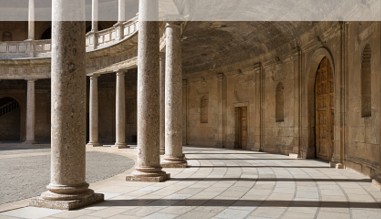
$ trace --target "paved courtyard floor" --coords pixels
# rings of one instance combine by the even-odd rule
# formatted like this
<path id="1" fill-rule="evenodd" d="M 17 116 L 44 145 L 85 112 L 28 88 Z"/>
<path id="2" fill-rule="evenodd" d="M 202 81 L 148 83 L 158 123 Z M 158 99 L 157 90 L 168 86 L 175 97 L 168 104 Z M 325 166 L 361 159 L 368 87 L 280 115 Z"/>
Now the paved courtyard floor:
<path id="1" fill-rule="evenodd" d="M 166 218 L 190 218 L 194 219 L 209 218 L 314 218 L 334 219 L 347 218 L 381 218 L 381 191 L 372 185 L 369 178 L 352 171 L 332 169 L 327 163 L 311 160 L 296 160 L 286 156 L 246 151 L 190 147 L 185 147 L 185 153 L 190 167 L 185 169 L 164 169 L 171 174 L 171 180 L 161 183 L 126 182 L 124 177 L 134 169 L 128 169 L 124 173 L 90 185 L 94 190 L 105 194 L 107 201 L 86 208 L 74 211 L 65 211 L 26 207 L 0 213 L 0 218 L 87 218 L 91 219 L 104 218 L 118 219 L 151 218 L 155 219 Z M 135 157 L 136 149 L 125 149 L 114 152 L 131 158 Z M 97 150 L 112 150 L 107 147 Z"/>

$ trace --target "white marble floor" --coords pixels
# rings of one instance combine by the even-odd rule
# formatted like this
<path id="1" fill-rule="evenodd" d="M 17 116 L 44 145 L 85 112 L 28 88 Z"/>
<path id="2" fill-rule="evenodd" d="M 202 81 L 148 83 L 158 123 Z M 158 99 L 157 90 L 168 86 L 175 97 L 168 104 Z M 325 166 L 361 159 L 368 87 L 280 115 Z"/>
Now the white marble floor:
<path id="1" fill-rule="evenodd" d="M 161 183 L 125 182 L 125 177 L 132 169 L 128 170 L 124 173 L 103 181 L 90 185 L 95 190 L 105 194 L 107 201 L 86 208 L 74 211 L 63 211 L 25 207 L 0 213 L 0 218 L 110 218 L 114 219 L 123 218 L 190 218 L 194 219 L 211 218 L 319 218 L 329 219 L 352 218 L 381 218 L 381 191 L 372 185 L 369 178 L 349 170 L 339 170 L 330 168 L 327 163 L 311 160 L 296 160 L 286 156 L 246 151 L 191 147 L 186 147 L 185 152 L 190 167 L 185 169 L 164 169 L 171 174 L 171 180 Z M 128 157 L 135 157 L 135 149 L 124 149 L 112 152 L 123 154 Z M 105 148 L 97 150 L 113 150 Z"/>

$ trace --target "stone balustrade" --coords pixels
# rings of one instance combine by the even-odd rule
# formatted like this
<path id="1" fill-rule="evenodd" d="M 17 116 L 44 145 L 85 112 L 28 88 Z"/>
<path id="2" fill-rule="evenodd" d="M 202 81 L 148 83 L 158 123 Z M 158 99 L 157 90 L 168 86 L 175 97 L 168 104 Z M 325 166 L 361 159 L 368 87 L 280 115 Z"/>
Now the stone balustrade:
<path id="1" fill-rule="evenodd" d="M 133 35 L 137 32 L 137 16 L 129 21 L 118 23 L 110 28 L 100 31 L 94 32 L 90 32 L 86 34 L 86 51 L 90 52 L 94 50 L 108 47 L 126 39 Z M 51 49 L 51 40 L 50 39 L 46 40 L 36 40 L 16 41 L 0 42 L 0 59 L 32 58 L 35 57 L 50 57 Z"/>

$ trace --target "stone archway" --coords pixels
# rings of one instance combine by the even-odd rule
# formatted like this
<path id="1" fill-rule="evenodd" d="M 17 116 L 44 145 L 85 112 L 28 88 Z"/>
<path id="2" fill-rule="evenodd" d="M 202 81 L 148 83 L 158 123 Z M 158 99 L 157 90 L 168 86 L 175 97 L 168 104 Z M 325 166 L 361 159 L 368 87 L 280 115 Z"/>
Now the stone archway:
<path id="1" fill-rule="evenodd" d="M 0 98 L 0 130 L 2 130 L 0 134 L 0 142 L 18 142 L 21 140 L 20 137 L 21 112 L 19 102 L 14 99 L 10 97 L 2 97 L 4 98 Z"/>
<path id="2" fill-rule="evenodd" d="M 306 73 L 302 80 L 303 85 L 302 86 L 301 114 L 301 140 L 302 144 L 300 148 L 300 153 L 302 158 L 307 159 L 316 159 L 316 124 L 315 117 L 316 111 L 315 102 L 315 86 L 317 71 L 321 63 L 324 58 L 328 61 L 331 71 L 334 83 L 337 84 L 337 80 L 335 72 L 335 62 L 333 58 L 332 54 L 327 48 L 321 47 L 311 54 L 307 60 L 305 68 Z M 334 150 L 334 153 L 339 152 Z"/>
<path id="3" fill-rule="evenodd" d="M 321 61 L 318 68 L 316 72 L 315 87 L 315 146 L 316 144 L 315 152 L 316 158 L 329 162 L 331 160 L 333 153 L 334 127 L 334 79 L 332 70 L 331 65 L 328 58 L 324 57 Z"/>

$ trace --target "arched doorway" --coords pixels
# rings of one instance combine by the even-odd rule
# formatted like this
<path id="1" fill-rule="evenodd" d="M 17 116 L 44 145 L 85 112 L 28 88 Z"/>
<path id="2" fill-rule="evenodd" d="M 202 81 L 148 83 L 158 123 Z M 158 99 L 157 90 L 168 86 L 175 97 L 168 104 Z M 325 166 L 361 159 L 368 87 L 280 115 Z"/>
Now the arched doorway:
<path id="1" fill-rule="evenodd" d="M 19 142 L 20 140 L 20 108 L 19 104 L 15 99 L 8 97 L 3 97 L 5 98 L 0 98 L 0 130 L 2 130 L 0 133 L 0 142 Z"/>
<path id="2" fill-rule="evenodd" d="M 42 34 L 40 39 L 43 40 L 47 39 L 51 39 L 51 30 L 52 32 L 51 27 L 50 27 L 46 29 Z"/>
<path id="3" fill-rule="evenodd" d="M 318 68 L 316 73 L 315 86 L 315 118 L 316 158 L 329 162 L 331 160 L 333 152 L 334 128 L 334 79 L 331 64 L 328 58 L 324 57 L 321 61 Z"/>

